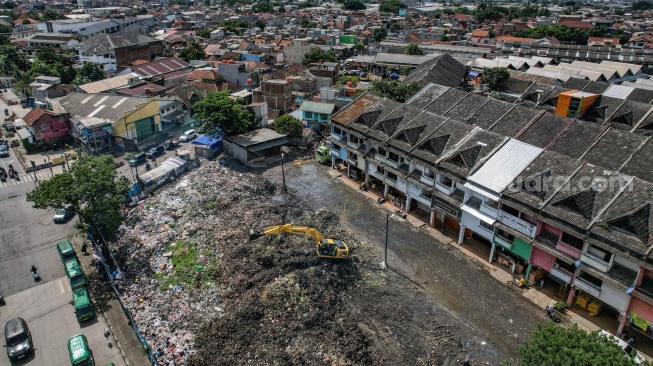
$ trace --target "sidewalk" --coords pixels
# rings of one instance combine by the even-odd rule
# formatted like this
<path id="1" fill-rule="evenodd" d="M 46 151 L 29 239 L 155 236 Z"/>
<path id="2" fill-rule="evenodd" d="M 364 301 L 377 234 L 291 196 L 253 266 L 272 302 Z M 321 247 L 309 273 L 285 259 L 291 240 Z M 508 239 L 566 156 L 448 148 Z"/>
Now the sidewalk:
<path id="1" fill-rule="evenodd" d="M 458 244 L 455 240 L 443 234 L 438 230 L 429 226 L 409 213 L 406 219 L 412 226 L 423 229 L 431 236 L 439 242 L 445 245 L 451 245 L 471 259 L 486 267 L 490 275 L 501 283 L 506 284 L 510 283 L 514 280 L 511 274 L 480 258 L 471 251 L 463 246 Z M 546 306 L 556 303 L 558 301 L 532 287 L 528 289 L 518 289 L 523 297 L 540 307 L 543 311 Z M 590 332 L 602 329 L 595 324 L 571 310 L 567 309 L 565 313 L 573 324 L 578 324 L 579 328 L 583 329 Z M 360 191 L 357 183 L 347 178 L 340 171 L 329 169 L 329 175 L 343 183 L 352 189 L 359 192 L 376 201 L 378 196 L 366 191 Z M 392 212 L 398 208 L 386 202 L 380 206 Z M 640 352 L 649 362 L 653 359 L 640 351 Z"/>
<path id="2" fill-rule="evenodd" d="M 98 312 L 104 315 L 116 344 L 120 351 L 127 365 L 152 365 L 140 342 L 136 336 L 116 297 L 110 284 L 107 280 L 101 281 L 93 263 L 92 249 L 89 245 L 87 252 L 92 254 L 87 255 L 81 254 L 81 246 L 84 241 L 83 237 L 75 236 L 72 241 L 80 259 L 80 262 L 87 276 L 88 286 L 95 305 Z"/>

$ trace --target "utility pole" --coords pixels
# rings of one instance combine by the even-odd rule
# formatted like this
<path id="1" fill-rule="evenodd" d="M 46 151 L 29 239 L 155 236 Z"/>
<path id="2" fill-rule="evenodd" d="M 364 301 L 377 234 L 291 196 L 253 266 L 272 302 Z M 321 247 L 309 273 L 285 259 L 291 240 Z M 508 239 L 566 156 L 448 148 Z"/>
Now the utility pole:
<path id="1" fill-rule="evenodd" d="M 284 166 L 284 161 L 285 155 L 283 152 L 281 155 L 282 171 L 283 187 L 283 191 L 287 193 L 287 189 L 286 184 Z"/>

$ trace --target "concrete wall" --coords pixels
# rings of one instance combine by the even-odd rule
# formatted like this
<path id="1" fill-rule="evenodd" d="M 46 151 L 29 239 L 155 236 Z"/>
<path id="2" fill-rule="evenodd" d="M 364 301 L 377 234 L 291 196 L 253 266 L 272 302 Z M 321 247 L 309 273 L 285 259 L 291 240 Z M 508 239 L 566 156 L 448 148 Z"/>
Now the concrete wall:
<path id="1" fill-rule="evenodd" d="M 156 129 L 159 133 L 162 129 L 159 106 L 157 98 L 151 98 L 140 105 L 134 110 L 126 112 L 123 117 L 118 120 L 113 126 L 115 136 L 119 136 L 127 138 L 139 138 L 136 135 L 136 131 L 135 122 L 146 118 L 153 117 Z"/>

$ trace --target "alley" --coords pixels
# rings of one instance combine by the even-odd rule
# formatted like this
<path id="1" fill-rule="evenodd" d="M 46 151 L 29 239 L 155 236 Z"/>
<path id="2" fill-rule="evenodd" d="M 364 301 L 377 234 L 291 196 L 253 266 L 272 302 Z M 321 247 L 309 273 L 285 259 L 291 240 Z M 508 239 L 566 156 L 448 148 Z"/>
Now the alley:
<path id="1" fill-rule="evenodd" d="M 515 357 L 517 345 L 527 340 L 530 332 L 535 329 L 537 323 L 544 321 L 543 311 L 520 295 L 518 289 L 498 282 L 490 276 L 486 267 L 465 257 L 450 244 L 437 242 L 423 231 L 414 228 L 402 219 L 392 218 L 389 225 L 389 266 L 418 283 L 436 300 L 470 323 L 477 331 L 479 336 L 486 336 L 506 351 L 507 355 Z M 310 161 L 285 164 L 285 177 L 289 190 L 303 198 L 317 209 L 324 208 L 337 213 L 348 228 L 358 233 L 361 239 L 384 246 L 386 211 L 379 208 L 376 203 L 329 176 L 327 167 Z M 276 166 L 260 173 L 276 183 L 282 184 L 281 166 Z"/>

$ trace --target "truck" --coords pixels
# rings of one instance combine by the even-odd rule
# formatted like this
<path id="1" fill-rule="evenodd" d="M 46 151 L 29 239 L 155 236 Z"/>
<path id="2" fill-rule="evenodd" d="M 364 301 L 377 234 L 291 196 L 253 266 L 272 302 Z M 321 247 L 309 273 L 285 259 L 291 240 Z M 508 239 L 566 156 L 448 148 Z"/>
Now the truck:
<path id="1" fill-rule="evenodd" d="M 327 163 L 331 160 L 330 147 L 330 146 L 322 144 L 322 145 L 318 146 L 316 150 L 316 160 L 321 164 Z"/>

